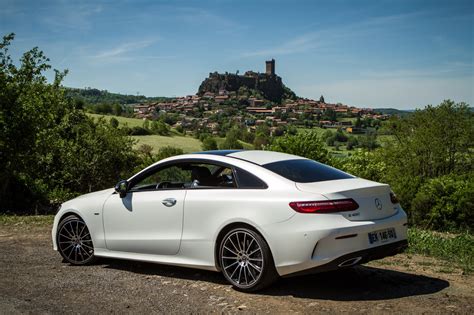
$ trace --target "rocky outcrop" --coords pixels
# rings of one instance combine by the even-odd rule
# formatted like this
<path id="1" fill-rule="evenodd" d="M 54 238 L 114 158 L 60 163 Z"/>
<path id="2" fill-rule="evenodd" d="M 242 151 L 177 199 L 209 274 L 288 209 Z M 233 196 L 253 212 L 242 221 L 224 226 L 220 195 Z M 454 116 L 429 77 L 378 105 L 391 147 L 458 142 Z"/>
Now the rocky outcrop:
<path id="1" fill-rule="evenodd" d="M 257 73 L 248 70 L 244 75 L 230 74 L 228 73 L 222 74 L 215 72 L 209 74 L 209 77 L 204 80 L 201 84 L 198 91 L 198 95 L 202 95 L 207 92 L 217 93 L 221 90 L 234 91 L 238 91 L 240 87 L 246 87 L 258 91 L 268 100 L 275 102 L 280 103 L 283 98 L 288 97 L 292 98 L 293 92 L 282 83 L 282 78 L 276 75 Z"/>

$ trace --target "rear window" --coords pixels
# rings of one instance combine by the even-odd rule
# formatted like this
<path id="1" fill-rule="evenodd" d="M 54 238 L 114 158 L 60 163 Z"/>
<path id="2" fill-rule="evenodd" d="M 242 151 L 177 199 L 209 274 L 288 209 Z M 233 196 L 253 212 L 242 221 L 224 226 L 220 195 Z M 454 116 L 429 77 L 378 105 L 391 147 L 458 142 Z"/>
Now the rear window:
<path id="1" fill-rule="evenodd" d="M 306 159 L 296 159 L 294 160 L 285 160 L 262 165 L 263 167 L 284 177 L 290 180 L 301 183 L 316 182 L 353 178 L 355 177 L 339 170 L 315 161 Z"/>

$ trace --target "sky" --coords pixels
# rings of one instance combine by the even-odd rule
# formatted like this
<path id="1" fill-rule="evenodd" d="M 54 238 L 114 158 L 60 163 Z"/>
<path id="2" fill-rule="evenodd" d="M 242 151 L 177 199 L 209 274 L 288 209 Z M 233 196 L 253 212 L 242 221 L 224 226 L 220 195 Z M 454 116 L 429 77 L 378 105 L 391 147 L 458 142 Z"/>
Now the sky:
<path id="1" fill-rule="evenodd" d="M 72 87 L 92 87 L 112 92 L 153 96 L 182 96 L 196 93 L 200 83 L 211 72 L 243 73 L 248 70 L 265 72 L 265 61 L 274 58 L 276 62 L 276 72 L 298 96 L 317 99 L 323 94 L 327 102 L 346 104 L 361 107 L 391 107 L 401 109 L 421 108 L 428 104 L 440 104 L 445 98 L 474 105 L 474 1 L 449 0 L 443 1 L 430 0 L 318 1 L 279 0 L 271 1 L 246 0 L 132 1 L 0 0 L 0 34 L 4 35 L 13 32 L 17 35 L 9 52 L 17 59 L 26 51 L 37 45 L 50 58 L 53 68 L 70 70 L 63 84 Z"/>

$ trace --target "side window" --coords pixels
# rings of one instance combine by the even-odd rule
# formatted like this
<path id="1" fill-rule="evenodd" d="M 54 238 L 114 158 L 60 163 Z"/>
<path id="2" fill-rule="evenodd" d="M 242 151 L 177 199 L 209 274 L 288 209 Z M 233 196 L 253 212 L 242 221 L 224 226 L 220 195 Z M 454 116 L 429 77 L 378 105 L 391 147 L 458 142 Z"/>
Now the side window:
<path id="1" fill-rule="evenodd" d="M 130 187 L 130 191 L 145 191 L 167 189 L 204 188 L 208 189 L 213 188 L 236 188 L 237 186 L 232 168 L 210 163 L 204 163 L 182 162 L 182 163 L 170 165 L 147 174 L 136 182 Z"/>
<path id="2" fill-rule="evenodd" d="M 237 168 L 235 170 L 239 187 L 239 188 L 248 189 L 265 189 L 269 187 L 264 183 L 264 182 L 254 175 L 244 170 Z"/>
<path id="3" fill-rule="evenodd" d="M 182 165 L 172 165 L 167 167 L 160 169 L 152 173 L 141 179 L 130 188 L 130 191 L 143 191 L 161 189 L 182 189 L 191 186 L 191 171 L 189 170 L 183 169 Z"/>
<path id="4" fill-rule="evenodd" d="M 191 167 L 191 172 L 192 188 L 236 188 L 236 183 L 232 169 L 227 167 L 218 165 L 210 164 L 192 164 Z"/>

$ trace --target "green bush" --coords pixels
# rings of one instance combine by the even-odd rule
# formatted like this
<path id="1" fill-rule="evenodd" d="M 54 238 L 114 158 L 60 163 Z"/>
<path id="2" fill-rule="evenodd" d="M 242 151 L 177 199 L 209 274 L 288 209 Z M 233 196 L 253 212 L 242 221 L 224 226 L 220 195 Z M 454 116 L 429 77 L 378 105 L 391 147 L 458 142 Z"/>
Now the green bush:
<path id="1" fill-rule="evenodd" d="M 217 150 L 218 148 L 216 140 L 212 137 L 211 136 L 206 136 L 202 142 L 202 148 L 204 151 L 211 150 Z"/>
<path id="2" fill-rule="evenodd" d="M 239 128 L 235 127 L 234 127 L 228 131 L 226 135 L 225 141 L 219 146 L 219 149 L 243 149 L 243 148 L 242 144 L 238 141 L 241 136 L 241 132 Z"/>
<path id="3" fill-rule="evenodd" d="M 131 135 L 150 135 L 153 133 L 150 130 L 139 126 L 135 126 L 129 129 L 128 130 L 128 134 Z"/>
<path id="4" fill-rule="evenodd" d="M 474 227 L 474 219 L 472 211 L 474 208 L 474 176 L 469 176 L 446 175 L 437 178 L 431 179 L 422 185 L 414 197 L 410 211 L 411 217 L 411 221 L 426 228 L 441 230 L 452 230 L 457 228 L 468 229 Z"/>

